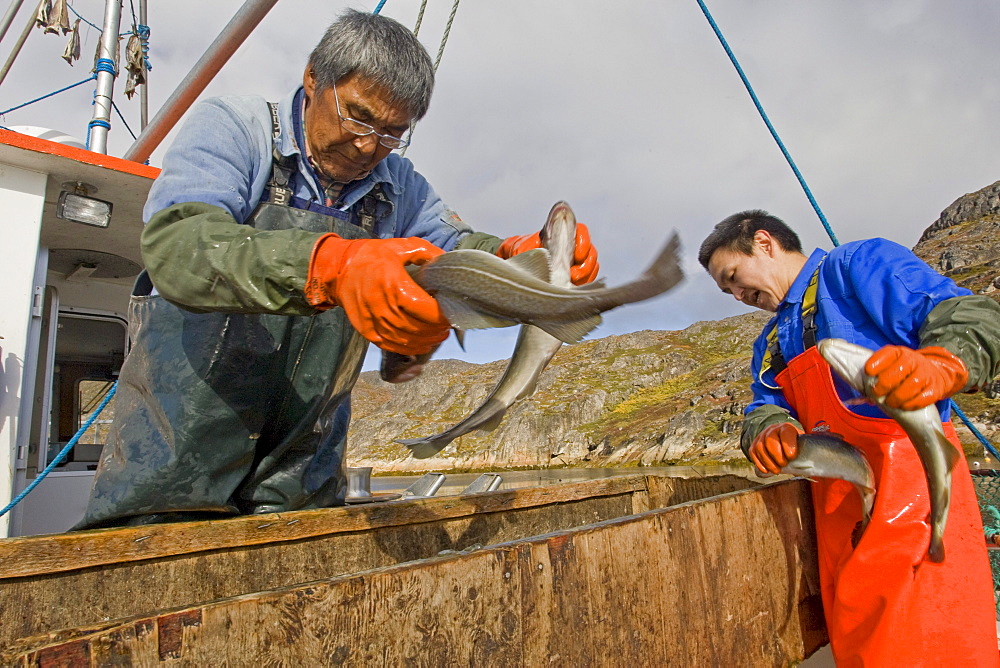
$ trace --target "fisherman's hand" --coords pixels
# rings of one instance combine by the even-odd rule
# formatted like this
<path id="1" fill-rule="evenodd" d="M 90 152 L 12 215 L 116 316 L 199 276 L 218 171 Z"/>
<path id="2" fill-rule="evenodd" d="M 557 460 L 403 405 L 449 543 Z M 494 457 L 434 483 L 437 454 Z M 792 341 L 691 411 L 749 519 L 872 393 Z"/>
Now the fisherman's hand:
<path id="1" fill-rule="evenodd" d="M 968 372 L 962 360 L 944 348 L 934 346 L 915 350 L 904 346 L 885 346 L 877 351 L 870 357 L 865 366 L 866 373 L 877 378 L 872 390 L 876 396 L 885 397 L 885 403 L 890 407 L 903 410 L 918 410 L 961 391 L 968 382 Z"/>
<path id="2" fill-rule="evenodd" d="M 347 240 L 332 233 L 319 238 L 313 249 L 306 283 L 305 296 L 310 304 L 319 309 L 341 306 L 355 329 L 368 340 L 385 350 L 405 355 L 418 355 L 427 353 L 447 338 L 450 328 L 436 301 L 413 281 L 403 267 L 407 264 L 422 264 L 442 254 L 441 249 L 419 238 Z"/>
<path id="3" fill-rule="evenodd" d="M 599 271 L 599 267 L 596 248 L 592 244 L 587 226 L 581 223 L 576 224 L 576 237 L 573 264 L 570 271 L 571 281 L 577 285 L 589 283 L 595 279 Z M 506 239 L 502 242 L 496 254 L 500 257 L 506 259 L 529 250 L 543 247 L 539 231 L 529 235 L 513 236 Z"/>
<path id="4" fill-rule="evenodd" d="M 779 474 L 784 467 L 798 455 L 797 437 L 805 432 L 793 423 L 786 422 L 766 426 L 758 435 L 750 447 L 749 452 L 750 459 L 760 471 L 773 474 Z"/>

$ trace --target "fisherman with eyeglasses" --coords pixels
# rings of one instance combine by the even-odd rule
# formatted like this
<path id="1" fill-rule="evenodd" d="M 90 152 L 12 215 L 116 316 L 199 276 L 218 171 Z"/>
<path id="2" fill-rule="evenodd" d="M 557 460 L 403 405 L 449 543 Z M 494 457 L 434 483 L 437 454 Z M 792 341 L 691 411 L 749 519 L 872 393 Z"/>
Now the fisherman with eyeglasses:
<path id="1" fill-rule="evenodd" d="M 137 281 L 129 311 L 132 348 L 121 370 L 114 421 L 81 528 L 201 519 L 343 505 L 345 496 L 344 454 L 351 411 L 350 398 L 369 341 L 386 351 L 408 355 L 428 353 L 448 336 L 450 327 L 435 300 L 411 280 L 404 265 L 424 263 L 449 250 L 474 247 L 506 258 L 542 245 L 537 233 L 503 239 L 471 229 L 439 196 L 407 159 L 391 152 L 408 145 L 407 132 L 427 111 L 435 74 L 429 56 L 411 31 L 385 16 L 347 10 L 329 28 L 309 58 L 302 84 L 276 105 L 256 96 L 211 98 L 193 107 L 168 152 L 147 200 L 141 247 L 146 270 Z M 578 225 L 572 280 L 579 285 L 594 280 L 598 271 L 597 254 L 585 225 Z"/>

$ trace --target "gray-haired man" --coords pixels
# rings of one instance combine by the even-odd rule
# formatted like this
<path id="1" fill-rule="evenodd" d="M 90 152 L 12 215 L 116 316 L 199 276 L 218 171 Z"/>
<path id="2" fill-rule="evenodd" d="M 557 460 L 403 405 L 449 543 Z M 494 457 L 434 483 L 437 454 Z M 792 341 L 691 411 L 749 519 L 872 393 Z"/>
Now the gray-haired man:
<path id="1" fill-rule="evenodd" d="M 385 350 L 406 354 L 426 353 L 447 336 L 449 326 L 434 300 L 407 277 L 404 264 L 426 262 L 446 250 L 477 247 L 506 257 L 540 245 L 537 234 L 502 239 L 470 229 L 440 198 L 408 160 L 390 152 L 406 144 L 405 132 L 428 108 L 434 75 L 428 54 L 409 30 L 389 18 L 349 10 L 333 23 L 311 55 L 301 86 L 276 105 L 256 96 L 209 99 L 193 108 L 168 153 L 146 204 L 142 251 L 147 270 L 137 282 L 130 313 L 132 348 L 120 375 L 115 419 L 81 528 L 332 506 L 344 503 L 343 461 L 352 390 L 369 340 Z M 580 284 L 597 276 L 597 258 L 585 226 L 578 227 L 575 279 Z"/>

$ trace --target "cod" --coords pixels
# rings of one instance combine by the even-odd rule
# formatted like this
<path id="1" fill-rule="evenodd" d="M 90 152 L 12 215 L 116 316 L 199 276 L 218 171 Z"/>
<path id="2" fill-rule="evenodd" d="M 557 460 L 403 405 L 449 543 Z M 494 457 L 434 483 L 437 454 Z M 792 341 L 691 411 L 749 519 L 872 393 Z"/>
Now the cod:
<path id="1" fill-rule="evenodd" d="M 541 373 L 564 342 L 539 328 L 526 324 L 521 326 L 515 347 L 507 367 L 498 383 L 483 403 L 465 418 L 443 432 L 423 438 L 396 440 L 408 447 L 415 458 L 423 459 L 434 455 L 456 438 L 474 430 L 488 431 L 495 428 L 513 403 L 532 394 Z M 550 254 L 550 283 L 560 287 L 572 287 L 570 272 L 575 248 L 576 218 L 567 202 L 560 201 L 553 206 L 540 233 L 543 246 Z"/>
<path id="2" fill-rule="evenodd" d="M 863 517 L 861 527 L 861 533 L 866 528 L 872 516 L 875 494 L 874 474 L 865 456 L 856 448 L 835 435 L 822 433 L 800 434 L 797 439 L 798 451 L 797 456 L 781 469 L 782 473 L 808 478 L 832 478 L 845 480 L 853 484 L 861 497 Z"/>
<path id="3" fill-rule="evenodd" d="M 675 232 L 644 272 L 634 280 L 616 287 L 606 287 L 603 280 L 580 286 L 563 287 L 552 284 L 548 250 L 541 248 L 528 251 L 506 260 L 485 251 L 468 249 L 447 252 L 422 265 L 406 267 L 414 281 L 437 300 L 443 313 L 462 341 L 464 330 L 513 326 L 518 324 L 535 326 L 564 343 L 576 343 L 601 323 L 601 313 L 623 305 L 652 298 L 674 288 L 683 278 L 679 256 L 680 242 Z M 388 382 L 403 382 L 415 376 L 432 353 L 414 357 L 384 352 L 380 369 L 381 377 Z"/>
<path id="4" fill-rule="evenodd" d="M 952 471 L 959 457 L 957 449 L 945 436 L 939 412 L 934 403 L 920 410 L 910 411 L 895 409 L 885 404 L 884 398 L 875 396 L 872 391 L 875 380 L 864 371 L 865 364 L 874 351 L 841 339 L 831 338 L 821 340 L 817 345 L 821 355 L 844 380 L 899 424 L 912 443 L 923 466 L 929 492 L 931 533 L 928 556 L 931 561 L 939 563 L 944 559 L 943 536 L 950 506 Z"/>

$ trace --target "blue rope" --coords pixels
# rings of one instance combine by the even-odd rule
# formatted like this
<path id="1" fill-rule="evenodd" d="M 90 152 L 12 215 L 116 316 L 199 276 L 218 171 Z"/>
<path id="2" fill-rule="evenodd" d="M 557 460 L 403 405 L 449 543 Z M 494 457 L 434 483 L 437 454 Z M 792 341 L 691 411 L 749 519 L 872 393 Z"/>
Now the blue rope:
<path id="1" fill-rule="evenodd" d="M 138 138 L 137 137 L 128 124 L 126 120 L 120 111 L 117 105 L 112 101 L 112 107 L 118 115 L 124 125 L 134 140 Z M 110 123 L 108 126 L 110 130 Z"/>
<path id="2" fill-rule="evenodd" d="M 702 0 L 697 0 L 698 3 L 716 35 L 736 69 L 761 117 L 794 173 L 832 241 L 835 246 L 840 245 L 832 229 L 800 172 L 770 121 L 743 70 L 706 6 Z"/>
<path id="3" fill-rule="evenodd" d="M 384 5 L 386 4 L 387 0 L 380 0 L 380 1 L 372 13 L 375 14 L 379 14 Z"/>
<path id="4" fill-rule="evenodd" d="M 136 33 L 140 39 L 145 69 L 150 72 L 152 68 L 148 55 L 149 49 L 149 45 L 148 41 L 151 34 L 151 30 L 149 26 L 138 24 Z"/>
<path id="5" fill-rule="evenodd" d="M 82 436 L 89 428 L 115 394 L 117 387 L 117 381 L 110 389 L 97 409 L 60 452 L 33 481 L 4 508 L 0 512 L 0 518 L 16 505 L 31 491 L 66 457 Z"/>
<path id="6" fill-rule="evenodd" d="M 102 127 L 110 131 L 111 127 L 110 123 L 101 119 L 94 119 L 89 122 L 87 128 L 87 132 L 85 146 L 87 150 L 91 150 L 91 135 L 93 127 Z"/>
<path id="7" fill-rule="evenodd" d="M 4 115 L 27 106 L 34 103 L 48 98 L 65 91 L 93 80 L 96 78 L 96 74 L 81 81 L 48 94 L 4 111 L 0 112 L 0 116 Z"/>
<path id="8" fill-rule="evenodd" d="M 96 63 L 95 68 L 95 74 L 101 72 L 106 72 L 116 76 L 118 74 L 115 68 L 115 64 L 113 60 L 106 58 L 99 58 Z"/>
<path id="9" fill-rule="evenodd" d="M 967 427 L 986 449 L 998 460 L 1000 460 L 1000 453 L 995 448 L 981 433 L 971 422 L 957 404 L 951 399 L 951 406 L 954 411 L 962 420 Z"/>
<path id="10" fill-rule="evenodd" d="M 75 10 L 71 4 L 67 3 L 67 7 L 80 19 L 85 23 L 90 26 L 97 30 L 102 32 L 102 29 L 97 26 L 89 21 L 81 15 Z"/>

